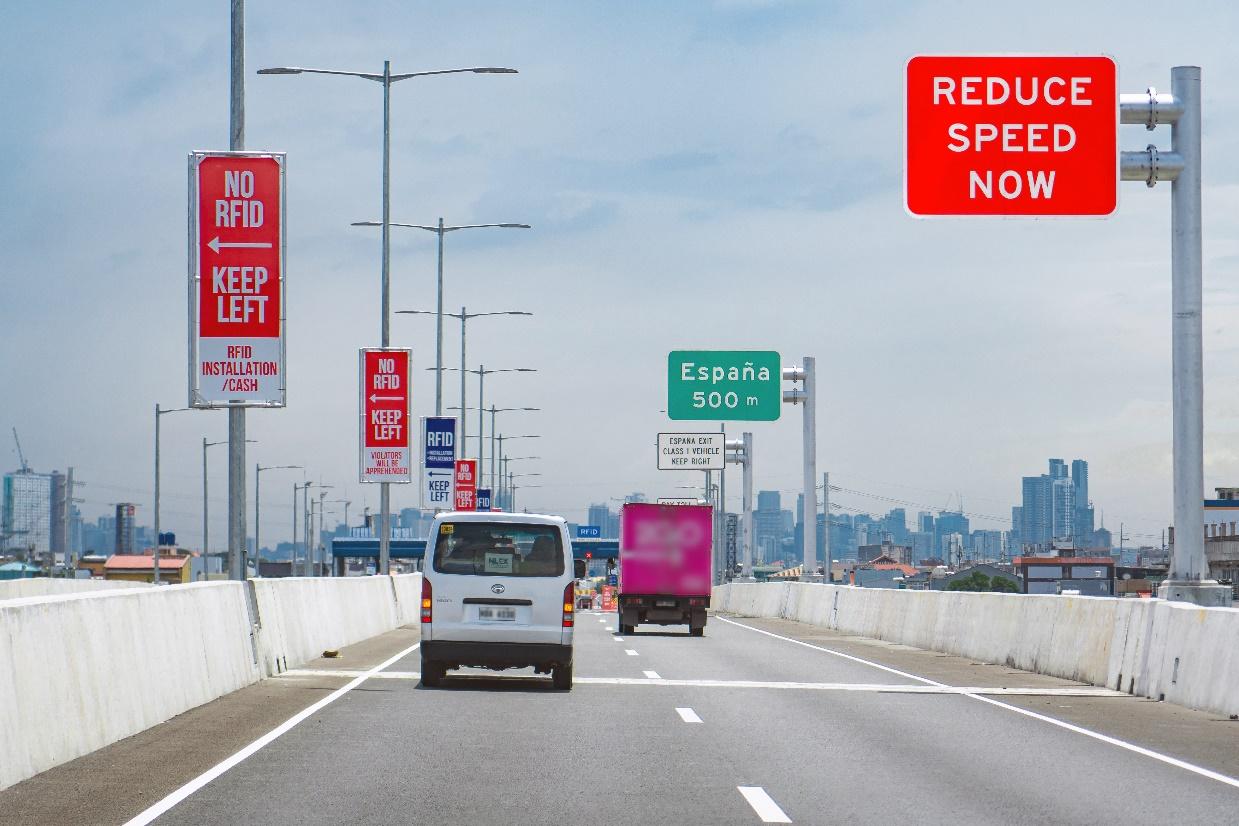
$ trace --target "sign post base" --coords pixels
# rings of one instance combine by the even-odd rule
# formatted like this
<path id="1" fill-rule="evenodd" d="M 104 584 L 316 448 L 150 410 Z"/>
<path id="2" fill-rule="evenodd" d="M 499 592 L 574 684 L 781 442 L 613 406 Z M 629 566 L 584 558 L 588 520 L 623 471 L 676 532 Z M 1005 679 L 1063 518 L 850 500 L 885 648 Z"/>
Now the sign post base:
<path id="1" fill-rule="evenodd" d="M 1232 607 L 1233 589 L 1229 586 L 1219 584 L 1213 580 L 1186 581 L 1166 580 L 1158 586 L 1158 598 L 1170 601 L 1182 602 L 1204 607 Z"/>

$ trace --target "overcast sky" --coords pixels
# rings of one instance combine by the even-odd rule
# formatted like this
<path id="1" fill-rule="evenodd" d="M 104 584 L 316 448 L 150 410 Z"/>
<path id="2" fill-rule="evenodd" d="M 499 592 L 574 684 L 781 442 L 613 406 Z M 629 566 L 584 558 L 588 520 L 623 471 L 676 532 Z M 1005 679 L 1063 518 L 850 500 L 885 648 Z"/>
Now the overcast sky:
<path id="1" fill-rule="evenodd" d="M 655 470 L 654 434 L 676 426 L 664 418 L 666 355 L 670 349 L 775 349 L 788 365 L 812 354 L 820 367 L 818 467 L 853 493 L 834 496 L 844 506 L 881 513 L 895 500 L 938 508 L 963 498 L 978 527 L 1004 528 L 1023 475 L 1043 473 L 1048 456 L 1090 460 L 1092 496 L 1108 527 L 1155 536 L 1170 519 L 1169 186 L 1123 185 L 1118 214 L 1106 220 L 915 221 L 902 206 L 902 86 L 905 61 L 914 53 L 1107 53 L 1118 61 L 1121 90 L 1168 89 L 1173 64 L 1204 67 L 1206 486 L 1239 484 L 1239 374 L 1237 97 L 1239 8 L 1232 3 L 1124 3 L 1121 14 L 1078 2 L 563 2 L 559 3 L 249 2 L 247 23 L 247 148 L 288 152 L 288 409 L 248 413 L 249 463 L 299 464 L 359 510 L 378 505 L 378 487 L 357 483 L 356 349 L 379 344 L 379 231 L 348 226 L 380 215 L 381 88 L 340 76 L 256 77 L 261 66 L 296 65 L 378 71 L 389 57 L 396 72 L 483 64 L 518 67 L 520 75 L 418 78 L 393 87 L 392 219 L 411 223 L 525 221 L 533 231 L 488 230 L 447 236 L 445 299 L 451 309 L 533 311 L 534 319 L 480 319 L 470 327 L 471 366 L 538 368 L 537 374 L 491 376 L 486 403 L 540 407 L 542 412 L 500 414 L 501 432 L 539 434 L 511 452 L 540 456 L 518 504 L 582 521 L 589 503 L 629 494 L 679 495 L 702 474 Z M 228 147 L 228 2 L 210 3 L 8 3 L 0 14 L 0 465 L 18 466 L 7 428 L 16 425 L 29 461 L 40 472 L 75 465 L 89 519 L 118 501 L 138 502 L 141 522 L 150 524 L 153 403 L 179 407 L 186 400 L 186 153 Z M 226 439 L 226 413 L 196 412 L 164 417 L 164 523 L 185 545 L 200 542 L 201 438 Z M 790 407 L 779 422 L 754 424 L 756 488 L 781 489 L 790 508 L 800 481 L 800 414 Z M 435 236 L 410 230 L 393 233 L 393 309 L 434 307 Z M 414 348 L 416 415 L 433 411 L 434 319 L 395 315 L 392 344 Z M 264 476 L 264 544 L 289 535 L 292 472 Z M 212 535 L 224 538 L 226 459 L 222 447 L 211 453 Z M 1169 131 L 1123 127 L 1122 148 L 1169 143 Z M 449 319 L 444 349 L 457 364 L 460 327 Z M 417 485 L 393 489 L 395 507 L 417 505 Z M 459 404 L 456 374 L 447 374 L 446 405 Z M 729 505 L 739 508 L 739 473 L 730 473 Z"/>

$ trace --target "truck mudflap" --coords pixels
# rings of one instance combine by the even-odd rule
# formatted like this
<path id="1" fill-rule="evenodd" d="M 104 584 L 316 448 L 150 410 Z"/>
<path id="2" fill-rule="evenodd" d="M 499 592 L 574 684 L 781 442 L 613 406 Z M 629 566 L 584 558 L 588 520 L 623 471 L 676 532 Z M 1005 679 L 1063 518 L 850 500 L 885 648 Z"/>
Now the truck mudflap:
<path id="1" fill-rule="evenodd" d="M 620 595 L 619 599 L 619 629 L 621 633 L 633 633 L 637 625 L 645 624 L 668 625 L 688 625 L 693 636 L 702 636 L 707 622 L 707 612 L 711 596 Z"/>

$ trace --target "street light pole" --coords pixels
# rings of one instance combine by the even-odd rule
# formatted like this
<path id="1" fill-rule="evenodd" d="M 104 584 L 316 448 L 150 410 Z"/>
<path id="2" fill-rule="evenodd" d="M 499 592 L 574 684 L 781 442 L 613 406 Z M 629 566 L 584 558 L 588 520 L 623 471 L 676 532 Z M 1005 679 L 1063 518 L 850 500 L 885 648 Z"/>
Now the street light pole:
<path id="1" fill-rule="evenodd" d="M 203 450 L 202 473 L 203 507 L 203 543 L 204 565 L 209 569 L 210 548 L 209 543 L 209 516 L 208 493 L 208 477 L 207 448 L 221 444 L 226 442 L 208 442 L 207 438 L 203 437 L 202 444 Z"/>
<path id="2" fill-rule="evenodd" d="M 260 534 L 260 488 L 261 472 L 276 469 L 303 469 L 302 466 L 291 465 L 281 466 L 270 466 L 264 467 L 256 462 L 255 486 L 255 576 L 260 576 L 261 553 Z"/>
<path id="3" fill-rule="evenodd" d="M 209 545 L 208 467 L 207 458 L 207 448 L 225 444 L 229 446 L 229 543 L 226 557 L 227 565 L 221 565 L 222 571 L 232 580 L 233 576 L 232 511 L 232 497 L 233 491 L 231 462 L 235 457 L 233 441 L 233 429 L 231 425 L 231 413 L 238 409 L 244 412 L 244 408 L 229 408 L 230 414 L 229 439 L 221 441 L 208 442 L 207 438 L 203 436 L 203 547 L 204 559 L 209 559 L 210 554 Z M 256 443 L 256 440 L 241 439 L 240 446 L 243 461 L 244 459 L 245 444 Z M 244 486 L 242 482 L 242 494 L 244 494 Z"/>
<path id="4" fill-rule="evenodd" d="M 311 73 L 355 76 L 382 83 L 383 89 L 382 213 L 381 294 L 381 347 L 389 348 L 390 284 L 390 141 L 390 90 L 393 82 L 419 76 L 461 73 L 496 74 L 515 74 L 515 69 L 491 67 L 474 67 L 463 69 L 435 70 L 392 75 L 390 61 L 385 59 L 382 75 L 372 73 L 287 67 L 277 67 L 259 70 L 259 74 L 292 74 Z M 390 538 L 390 483 L 382 482 L 380 486 L 380 511 L 379 573 L 386 576 L 389 572 Z M 440 287 L 440 311 L 442 291 Z"/>
<path id="5" fill-rule="evenodd" d="M 160 559 L 160 534 L 161 530 L 160 511 L 161 482 L 160 463 L 160 417 L 166 414 L 191 410 L 191 408 L 162 409 L 159 403 L 155 403 L 154 460 L 154 530 L 156 534 L 153 555 L 153 581 L 156 585 L 160 584 L 161 579 L 159 563 Z M 72 489 L 67 496 L 72 497 Z"/>
<path id="6" fill-rule="evenodd" d="M 467 342 L 467 322 L 471 319 L 488 316 L 532 316 L 532 313 L 523 311 L 497 311 L 474 313 L 468 313 L 466 307 L 462 306 L 460 313 L 443 313 L 441 307 L 437 311 L 415 310 L 396 311 L 397 314 L 424 315 L 435 315 L 437 329 L 441 330 L 442 317 L 446 316 L 458 319 L 461 323 L 461 353 L 459 370 L 461 374 L 460 405 L 460 424 L 459 443 L 462 447 L 462 455 L 467 436 L 466 420 L 464 412 L 467 408 L 466 370 Z M 441 340 L 437 346 L 436 377 L 436 416 L 441 416 L 443 411 L 441 387 L 443 367 L 442 369 Z M 508 224 L 488 224 L 475 226 L 524 227 L 528 225 Z M 466 228 L 475 228 L 471 227 L 445 227 L 443 232 Z M 417 225 L 395 224 L 395 226 L 407 226 L 426 229 L 434 229 Z M 354 225 L 369 225 L 373 222 L 361 222 Z M 440 257 L 440 281 L 442 274 L 442 261 Z M 440 236 L 440 249 L 442 245 L 442 232 Z M 440 288 L 440 302 L 443 295 Z"/>
<path id="7" fill-rule="evenodd" d="M 437 264 L 436 319 L 436 373 L 436 398 L 435 402 L 436 416 L 442 416 L 442 379 L 443 347 L 443 307 L 444 293 L 443 284 L 444 242 L 444 220 L 440 215 L 437 225 L 437 245 L 438 249 Z M 464 358 L 464 325 L 466 317 L 462 306 L 461 322 L 462 326 L 462 366 Z"/>

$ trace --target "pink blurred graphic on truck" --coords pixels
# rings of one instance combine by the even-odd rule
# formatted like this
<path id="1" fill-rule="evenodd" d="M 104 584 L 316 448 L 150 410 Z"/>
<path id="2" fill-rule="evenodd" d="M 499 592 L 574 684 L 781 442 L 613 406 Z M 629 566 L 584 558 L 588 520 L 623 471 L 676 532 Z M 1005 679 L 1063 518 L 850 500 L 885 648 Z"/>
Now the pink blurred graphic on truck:
<path id="1" fill-rule="evenodd" d="M 688 624 L 696 635 L 703 628 L 712 584 L 712 507 L 705 505 L 670 505 L 631 503 L 623 505 L 620 529 L 619 570 L 621 626 L 631 627 L 644 622 L 663 624 Z"/>

